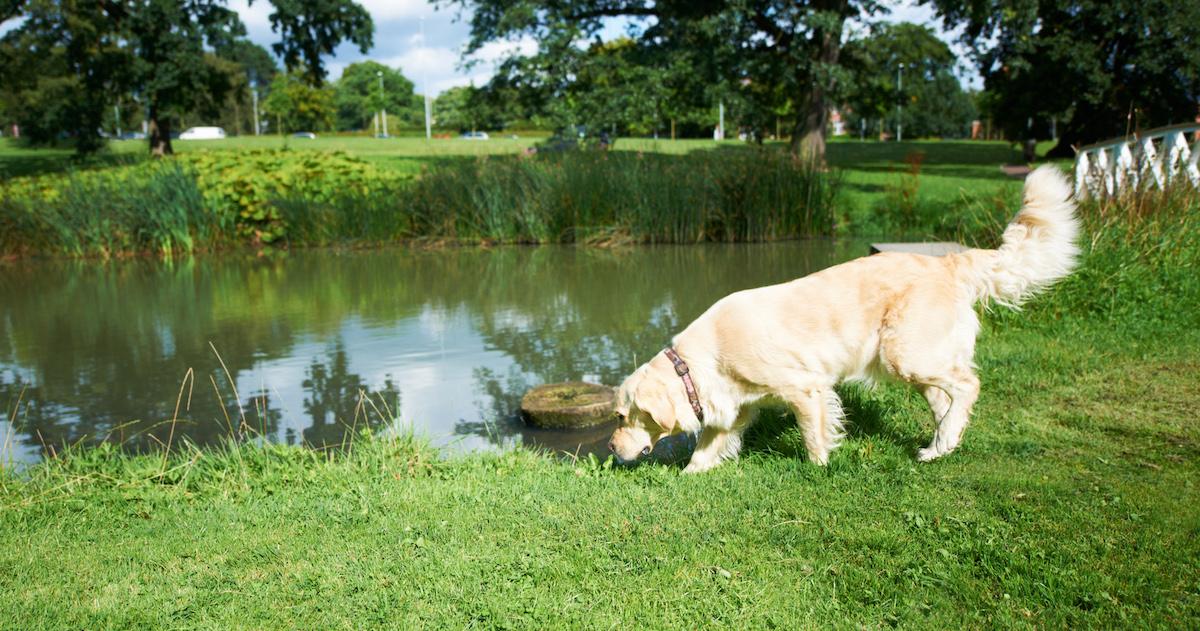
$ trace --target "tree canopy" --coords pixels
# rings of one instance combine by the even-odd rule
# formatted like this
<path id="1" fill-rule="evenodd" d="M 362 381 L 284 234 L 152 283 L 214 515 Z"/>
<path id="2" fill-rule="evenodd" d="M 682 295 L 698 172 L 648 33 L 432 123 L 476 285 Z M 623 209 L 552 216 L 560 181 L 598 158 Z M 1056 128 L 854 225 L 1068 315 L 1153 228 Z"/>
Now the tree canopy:
<path id="1" fill-rule="evenodd" d="M 742 1 L 626 0 L 441 0 L 441 5 L 455 5 L 470 12 L 471 36 L 468 53 L 492 41 L 532 37 L 538 42 L 539 67 L 552 75 L 568 73 L 580 44 L 598 36 L 607 18 L 624 17 L 639 21 L 632 39 L 664 75 L 672 90 L 703 90 L 710 98 L 710 106 L 725 93 L 739 96 L 749 118 L 762 124 L 790 105 L 796 113 L 792 133 L 792 151 L 818 159 L 823 156 L 825 131 L 830 107 L 834 103 L 844 75 L 838 63 L 846 20 L 873 14 L 880 8 L 874 0 Z M 680 99 L 669 99 L 664 107 L 668 108 Z"/>
<path id="2" fill-rule="evenodd" d="M 91 151 L 101 146 L 98 133 L 111 106 L 126 97 L 141 103 L 150 125 L 150 151 L 157 155 L 171 153 L 171 118 L 196 111 L 216 114 L 238 82 L 231 74 L 230 61 L 247 71 L 247 76 L 260 84 L 272 80 L 273 65 L 241 39 L 246 31 L 236 13 L 228 8 L 225 0 L 117 0 L 93 3 L 44 0 L 10 0 L 0 10 L 26 19 L 0 40 L 0 79 L 7 87 L 4 105 L 36 141 L 51 141 L 64 132 L 74 138 L 78 151 Z M 372 23 L 364 8 L 351 0 L 273 0 L 272 26 L 282 39 L 274 47 L 289 69 L 300 72 L 307 83 L 319 86 L 326 73 L 321 59 L 343 40 L 353 41 L 364 51 L 371 45 Z"/>
<path id="3" fill-rule="evenodd" d="M 265 112 L 275 124 L 278 132 L 283 133 L 302 131 L 326 131 L 333 130 L 336 112 L 334 92 L 331 86 L 313 86 L 305 81 L 305 73 L 301 71 L 277 74 L 271 86 L 270 91 L 263 104 Z"/>
<path id="4" fill-rule="evenodd" d="M 414 93 L 414 84 L 399 71 L 374 61 L 366 61 L 349 64 L 335 86 L 334 102 L 336 107 L 337 128 L 343 130 L 358 130 L 370 127 L 372 119 L 380 109 L 386 109 L 389 119 L 402 126 L 415 126 L 423 123 L 424 111 L 423 98 Z M 382 73 L 382 91 L 380 85 Z"/>
<path id="5" fill-rule="evenodd" d="M 844 48 L 843 62 L 849 77 L 844 103 L 848 130 L 855 134 L 862 124 L 872 134 L 880 123 L 889 130 L 894 129 L 898 114 L 905 134 L 914 137 L 930 136 L 959 137 L 966 135 L 977 112 L 970 96 L 962 88 L 954 73 L 957 63 L 956 54 L 927 27 L 909 23 L 874 25 L 866 36 L 848 41 Z M 897 112 L 897 104 L 903 105 L 902 112 Z"/>
<path id="6" fill-rule="evenodd" d="M 1058 119 L 1059 141 L 1053 155 L 1072 156 L 1072 148 L 1143 128 L 1195 120 L 1200 99 L 1200 3 L 1169 0 L 926 0 L 935 6 L 948 25 L 963 25 L 963 40 L 972 46 L 986 85 L 988 113 L 1009 138 L 1048 137 L 1050 119 Z"/>

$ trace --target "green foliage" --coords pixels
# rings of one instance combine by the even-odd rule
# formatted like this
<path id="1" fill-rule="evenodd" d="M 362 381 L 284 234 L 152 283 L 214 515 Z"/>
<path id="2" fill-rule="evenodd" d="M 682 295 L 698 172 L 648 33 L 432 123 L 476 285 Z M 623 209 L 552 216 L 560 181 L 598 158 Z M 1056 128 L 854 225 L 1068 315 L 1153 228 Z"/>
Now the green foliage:
<path id="1" fill-rule="evenodd" d="M 936 37 L 929 27 L 906 23 L 877 25 L 868 37 L 846 43 L 842 61 L 851 75 L 846 97 L 846 123 L 851 134 L 858 134 L 860 121 L 865 121 L 867 134 L 874 135 L 880 121 L 886 121 L 883 128 L 894 133 L 898 103 L 904 105 L 901 121 L 905 137 L 963 137 L 968 134 L 971 121 L 977 116 L 973 102 L 954 75 L 958 60 L 948 46 Z M 901 80 L 902 92 L 897 84 L 897 71 L 902 63 L 904 67 Z"/>
<path id="2" fill-rule="evenodd" d="M 70 137 L 79 154 L 92 152 L 103 146 L 97 130 L 102 126 L 108 98 L 127 82 L 133 61 L 130 52 L 123 47 L 120 36 L 110 30 L 109 17 L 100 3 L 64 3 L 47 0 L 33 0 L 17 5 L 24 22 L 0 37 L 0 107 L 6 119 L 19 122 L 26 138 L 37 144 L 50 144 L 65 136 Z"/>
<path id="3" fill-rule="evenodd" d="M 355 62 L 345 68 L 335 87 L 334 102 L 336 109 L 337 129 L 342 130 L 360 130 L 372 128 L 372 119 L 381 108 L 386 109 L 390 127 L 395 128 L 423 125 L 424 117 L 423 99 L 414 93 L 414 84 L 399 71 L 374 61 Z M 378 74 L 382 72 L 382 85 Z"/>
<path id="4" fill-rule="evenodd" d="M 471 86 L 460 86 L 443 91 L 433 103 L 433 113 L 436 123 L 439 128 L 463 131 L 488 130 L 497 130 L 505 128 L 506 122 L 501 116 L 499 112 L 480 90 Z"/>
<path id="5" fill-rule="evenodd" d="M 302 198 L 319 205 L 350 195 L 362 196 L 383 193 L 394 178 L 364 162 L 342 153 L 267 151 L 237 152 L 207 152 L 180 156 L 179 161 L 194 171 L 200 187 L 217 208 L 236 217 L 238 236 L 252 243 L 272 243 L 287 234 L 287 225 L 274 203 L 283 197 Z"/>
<path id="6" fill-rule="evenodd" d="M 340 153 L 252 151 L 189 153 L 162 165 L 146 163 L 130 167 L 81 172 L 64 177 L 13 179 L 1 188 L 0 214 L 6 227 L 0 250 L 9 254 L 52 253 L 70 256 L 112 256 L 149 251 L 166 254 L 239 244 L 270 244 L 286 235 L 288 227 L 275 203 L 284 197 L 301 197 L 316 205 L 351 196 L 384 196 L 402 178 Z"/>
<path id="7" fill-rule="evenodd" d="M 832 230 L 834 181 L 828 176 L 804 167 L 778 151 L 733 150 L 673 156 L 617 152 L 569 152 L 541 154 L 531 158 L 490 158 L 450 164 L 418 179 L 403 199 L 412 234 L 472 241 L 489 240 L 508 242 L 606 242 L 619 241 L 689 243 L 708 241 L 758 241 L 827 234 Z"/>
<path id="8" fill-rule="evenodd" d="M 1040 0 L 1033 2 L 1006 0 L 934 0 L 947 25 L 963 26 L 963 39 L 975 46 L 989 99 L 987 114 L 1009 139 L 1048 138 L 1051 118 L 1058 119 L 1059 142 L 1052 153 L 1066 158 L 1074 155 L 1072 148 L 1150 127 L 1194 121 L 1200 84 L 1200 3 L 1165 0 Z"/>
<path id="9" fill-rule="evenodd" d="M 334 90 L 329 86 L 315 87 L 303 81 L 300 75 L 291 73 L 282 73 L 277 75 L 271 85 L 269 94 L 263 102 L 264 112 L 278 129 L 272 130 L 278 133 L 289 133 L 299 131 L 325 131 L 333 129 L 336 111 L 334 103 Z"/>
<path id="10" fill-rule="evenodd" d="M 636 34 L 640 64 L 649 67 L 665 85 L 666 103 L 653 105 L 673 119 L 680 110 L 715 106 L 719 100 L 735 94 L 740 101 L 741 118 L 760 136 L 778 114 L 793 110 L 791 152 L 811 158 L 823 159 L 826 118 L 844 73 L 837 61 L 846 20 L 875 13 L 880 6 L 873 0 L 837 0 L 830 2 L 717 2 L 572 0 L 566 3 L 537 0 L 441 0 L 441 4 L 458 6 L 470 14 L 471 36 L 467 52 L 477 51 L 488 42 L 530 36 L 538 42 L 537 52 L 527 57 L 517 53 L 501 67 L 502 87 L 524 89 L 557 99 L 577 80 L 581 43 L 598 36 L 609 25 L 607 19 L 621 17 L 637 20 L 630 31 Z M 636 89 L 655 89 L 652 78 Z M 601 62 L 624 60 L 601 54 Z M 573 103 L 554 103 L 575 112 Z"/>
<path id="11" fill-rule="evenodd" d="M 65 133 L 73 137 L 79 153 L 93 152 L 103 146 L 98 134 L 114 100 L 133 93 L 142 104 L 150 125 L 150 150 L 157 156 L 174 152 L 170 142 L 172 118 L 194 111 L 208 117 L 217 117 L 229 91 L 242 92 L 236 80 L 249 76 L 230 71 L 231 62 L 251 69 L 252 79 L 267 80 L 267 65 L 260 54 L 237 40 L 246 33 L 237 13 L 227 7 L 225 0 L 151 0 L 135 3 L 68 3 L 34 0 L 13 7 L 26 19 L 0 40 L 0 80 L 13 94 L 0 99 L 0 109 L 13 113 L 36 141 L 48 142 Z M 343 39 L 357 43 L 364 54 L 371 44 L 373 25 L 365 9 L 351 0 L 273 0 L 272 26 L 284 40 L 274 46 L 291 70 L 301 69 L 306 83 L 319 86 L 325 76 L 321 56 L 329 54 Z"/>
<path id="12" fill-rule="evenodd" d="M 13 181 L 0 188 L 0 250 L 7 254 L 52 253 L 69 256 L 95 256 L 106 257 L 145 252 L 167 255 L 206 248 L 221 240 L 234 223 L 208 200 L 191 173 L 178 164 L 143 164 L 131 168 L 73 174 L 65 178 L 56 177 Z"/>
<path id="13" fill-rule="evenodd" d="M 272 45 L 273 51 L 282 58 L 289 71 L 302 70 L 305 82 L 320 87 L 326 75 L 322 56 L 332 55 L 336 47 L 344 41 L 355 44 L 362 54 L 366 54 L 373 44 L 374 25 L 370 15 L 364 7 L 352 0 L 270 0 L 274 10 L 270 16 L 272 31 L 279 34 L 280 41 Z"/>

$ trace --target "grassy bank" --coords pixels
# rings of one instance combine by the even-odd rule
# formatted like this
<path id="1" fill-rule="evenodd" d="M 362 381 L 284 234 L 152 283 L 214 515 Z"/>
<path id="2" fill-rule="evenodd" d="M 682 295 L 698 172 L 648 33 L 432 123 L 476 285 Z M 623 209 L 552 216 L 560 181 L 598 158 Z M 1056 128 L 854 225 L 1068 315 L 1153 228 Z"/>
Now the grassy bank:
<path id="1" fill-rule="evenodd" d="M 465 156 L 430 163 L 416 176 L 381 167 L 347 153 L 306 151 L 187 152 L 171 160 L 11 180 L 0 184 L 0 255 L 113 256 L 150 252 L 164 254 L 261 245 L 379 244 L 429 240 L 463 243 L 515 243 L 760 241 L 830 234 L 833 228 L 836 177 L 794 162 L 784 152 L 746 148 L 724 151 L 702 151 L 679 155 L 581 152 L 547 153 L 534 156 Z"/>
<path id="2" fill-rule="evenodd" d="M 523 452 L 445 458 L 410 439 L 364 438 L 348 451 L 329 453 L 242 444 L 209 452 L 177 447 L 168 455 L 128 456 L 106 448 L 69 453 L 19 476 L 0 474 L 0 619 L 5 627 L 302 627 L 657 628 L 734 627 L 1111 627 L 1188 628 L 1200 618 L 1200 391 L 1200 330 L 1194 308 L 1200 301 L 1200 196 L 1186 193 L 1086 205 L 1085 256 L 1079 272 L 1019 313 L 997 311 L 986 315 L 977 356 L 984 388 L 962 448 L 942 461 L 919 466 L 912 457 L 932 431 L 921 398 L 899 387 L 844 391 L 851 433 L 825 469 L 803 462 L 801 437 L 787 418 L 769 419 L 751 432 L 745 457 L 703 476 L 683 477 L 672 464 L 619 468 L 593 461 L 566 462 Z"/>

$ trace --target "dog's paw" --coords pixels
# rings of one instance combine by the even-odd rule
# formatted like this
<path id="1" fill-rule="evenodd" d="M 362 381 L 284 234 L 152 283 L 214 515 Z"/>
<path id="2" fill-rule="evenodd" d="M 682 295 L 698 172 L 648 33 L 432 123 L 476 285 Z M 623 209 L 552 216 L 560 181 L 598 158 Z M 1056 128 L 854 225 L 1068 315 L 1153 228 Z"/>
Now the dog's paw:
<path id="1" fill-rule="evenodd" d="M 692 461 L 682 470 L 682 473 L 690 475 L 702 473 L 714 468 L 715 464 L 703 463 Z"/>
<path id="2" fill-rule="evenodd" d="M 943 455 L 945 455 L 933 448 L 920 448 L 917 453 L 917 459 L 921 462 L 929 462 Z"/>

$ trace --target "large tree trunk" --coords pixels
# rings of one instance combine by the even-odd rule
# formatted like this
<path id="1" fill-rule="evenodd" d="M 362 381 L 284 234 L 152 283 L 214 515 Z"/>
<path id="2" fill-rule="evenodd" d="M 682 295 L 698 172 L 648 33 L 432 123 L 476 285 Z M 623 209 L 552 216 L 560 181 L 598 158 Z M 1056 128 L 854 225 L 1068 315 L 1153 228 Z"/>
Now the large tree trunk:
<path id="1" fill-rule="evenodd" d="M 815 29 L 814 38 L 819 44 L 812 60 L 817 69 L 808 71 L 810 79 L 808 92 L 798 96 L 797 102 L 800 106 L 790 145 L 791 154 L 800 159 L 820 164 L 824 164 L 826 144 L 825 138 L 831 104 L 828 95 L 833 86 L 825 70 L 837 64 L 841 48 L 843 27 L 848 5 L 848 0 L 834 0 L 816 8 L 837 15 L 836 20 L 827 28 Z"/>
<path id="2" fill-rule="evenodd" d="M 153 157 L 161 157 L 174 154 L 171 143 L 169 118 L 162 117 L 156 106 L 151 105 L 149 112 L 149 144 L 150 152 Z"/>
<path id="3" fill-rule="evenodd" d="M 803 97 L 804 105 L 800 112 L 792 137 L 790 147 L 792 155 L 802 160 L 819 164 L 824 162 L 826 146 L 825 135 L 828 121 L 829 103 L 827 102 L 825 88 L 814 84 L 811 91 Z"/>

